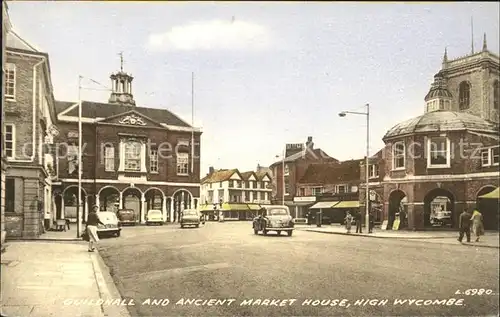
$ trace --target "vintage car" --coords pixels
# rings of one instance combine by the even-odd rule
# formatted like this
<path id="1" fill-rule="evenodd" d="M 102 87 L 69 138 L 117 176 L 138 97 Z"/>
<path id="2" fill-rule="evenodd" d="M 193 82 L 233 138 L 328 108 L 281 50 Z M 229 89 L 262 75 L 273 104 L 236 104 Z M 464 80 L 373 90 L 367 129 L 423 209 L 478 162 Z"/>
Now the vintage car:
<path id="1" fill-rule="evenodd" d="M 201 220 L 201 216 L 199 212 L 195 209 L 184 209 L 182 213 L 180 219 L 180 224 L 181 228 L 183 228 L 187 226 L 192 226 L 199 227 Z"/>
<path id="2" fill-rule="evenodd" d="M 267 206 L 263 208 L 259 211 L 259 215 L 253 219 L 253 229 L 255 234 L 258 234 L 261 230 L 265 236 L 270 231 L 275 231 L 279 236 L 282 231 L 286 231 L 288 236 L 292 236 L 294 228 L 294 221 L 291 215 L 287 206 L 282 206 L 274 205 L 272 206 Z"/>
<path id="3" fill-rule="evenodd" d="M 151 209 L 153 210 L 149 210 L 146 217 L 146 225 L 155 224 L 163 225 L 164 223 L 163 214 L 161 210 Z"/>
<path id="4" fill-rule="evenodd" d="M 97 227 L 97 231 L 99 236 L 108 235 L 114 235 L 118 237 L 120 236 L 121 228 L 120 224 L 116 215 L 114 212 L 107 212 L 103 211 L 105 212 L 99 212 L 97 213 L 99 220 L 105 225 L 99 224 Z"/>
<path id="5" fill-rule="evenodd" d="M 118 219 L 121 225 L 136 225 L 136 219 L 134 210 L 130 209 L 120 209 L 122 210 L 118 210 L 117 213 Z"/>

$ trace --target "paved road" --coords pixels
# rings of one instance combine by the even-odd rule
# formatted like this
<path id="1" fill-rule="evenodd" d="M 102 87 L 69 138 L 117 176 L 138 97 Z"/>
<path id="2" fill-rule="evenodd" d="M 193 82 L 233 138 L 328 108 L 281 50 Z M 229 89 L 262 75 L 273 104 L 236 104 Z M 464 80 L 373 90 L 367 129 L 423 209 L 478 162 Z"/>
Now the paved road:
<path id="1" fill-rule="evenodd" d="M 101 239 L 100 253 L 109 267 L 123 297 L 132 300 L 135 306 L 128 306 L 132 316 L 349 316 L 376 316 L 399 315 L 427 316 L 431 315 L 452 316 L 498 315 L 498 249 L 481 248 L 389 239 L 372 239 L 353 236 L 331 235 L 296 230 L 292 237 L 254 235 L 249 223 L 227 223 L 210 223 L 197 229 L 181 229 L 175 226 L 124 228 L 121 238 Z M 455 295 L 456 290 L 481 289 L 492 289 L 494 295 Z M 209 306 L 210 302 L 178 303 L 183 299 L 227 299 L 225 303 L 217 302 Z M 251 305 L 241 305 L 246 299 L 295 300 L 283 302 L 255 302 Z M 148 299 L 169 299 L 169 305 L 142 303 Z M 393 304 L 396 299 L 429 300 L 400 304 Z M 327 306 L 314 306 L 309 300 L 322 300 Z M 357 300 L 376 300 L 366 304 Z M 342 298 L 346 307 L 340 306 Z"/>

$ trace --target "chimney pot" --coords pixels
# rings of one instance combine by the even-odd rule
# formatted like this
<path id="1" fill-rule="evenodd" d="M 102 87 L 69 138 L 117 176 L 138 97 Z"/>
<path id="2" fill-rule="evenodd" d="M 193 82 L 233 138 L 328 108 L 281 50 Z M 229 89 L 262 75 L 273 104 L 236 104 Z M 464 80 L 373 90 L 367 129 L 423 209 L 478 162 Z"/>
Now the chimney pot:
<path id="1" fill-rule="evenodd" d="M 214 171 L 214 167 L 210 166 L 212 167 L 209 167 L 209 174 L 212 174 Z"/>

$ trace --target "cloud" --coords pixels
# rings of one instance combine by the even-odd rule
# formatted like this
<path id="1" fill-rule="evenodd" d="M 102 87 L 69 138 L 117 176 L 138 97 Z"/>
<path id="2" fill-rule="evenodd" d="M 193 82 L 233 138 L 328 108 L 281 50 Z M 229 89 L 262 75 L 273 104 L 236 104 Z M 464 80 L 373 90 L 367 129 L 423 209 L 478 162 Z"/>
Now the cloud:
<path id="1" fill-rule="evenodd" d="M 185 51 L 198 50 L 259 50 L 267 48 L 270 42 L 268 30 L 263 26 L 253 23 L 235 20 L 231 21 L 216 20 L 201 22 L 197 22 L 186 25 L 176 26 L 167 32 L 150 34 L 148 41 L 149 48 L 156 50 L 181 50 Z"/>

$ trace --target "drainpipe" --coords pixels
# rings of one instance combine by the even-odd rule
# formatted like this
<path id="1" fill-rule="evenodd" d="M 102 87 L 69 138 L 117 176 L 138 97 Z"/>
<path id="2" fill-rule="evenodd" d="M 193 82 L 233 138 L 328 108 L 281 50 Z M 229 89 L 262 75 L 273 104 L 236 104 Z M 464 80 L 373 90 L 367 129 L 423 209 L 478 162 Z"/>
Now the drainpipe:
<path id="1" fill-rule="evenodd" d="M 27 160 L 21 160 L 15 159 L 12 161 L 17 162 L 23 162 L 30 163 L 34 162 L 36 155 L 37 151 L 36 142 L 36 112 L 37 106 L 36 102 L 37 92 L 36 86 L 37 78 L 37 67 L 43 63 L 45 62 L 45 57 L 42 57 L 42 60 L 34 65 L 33 68 L 33 97 L 32 102 L 33 100 L 32 127 L 32 153 L 31 157 Z"/>

